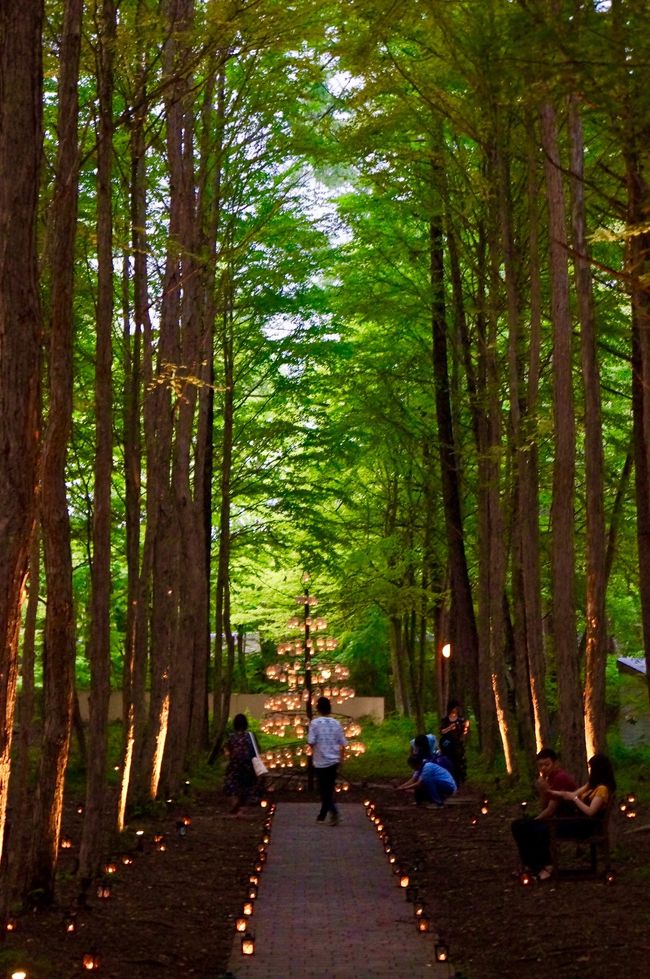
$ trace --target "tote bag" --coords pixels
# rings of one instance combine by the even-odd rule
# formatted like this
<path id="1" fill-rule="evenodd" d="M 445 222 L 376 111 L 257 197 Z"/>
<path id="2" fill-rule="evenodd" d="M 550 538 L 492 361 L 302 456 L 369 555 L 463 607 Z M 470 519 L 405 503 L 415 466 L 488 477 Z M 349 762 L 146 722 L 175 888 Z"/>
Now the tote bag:
<path id="1" fill-rule="evenodd" d="M 255 754 L 253 756 L 251 760 L 254 771 L 257 777 L 268 774 L 268 770 L 260 756 L 255 738 L 251 731 L 249 734 Z"/>

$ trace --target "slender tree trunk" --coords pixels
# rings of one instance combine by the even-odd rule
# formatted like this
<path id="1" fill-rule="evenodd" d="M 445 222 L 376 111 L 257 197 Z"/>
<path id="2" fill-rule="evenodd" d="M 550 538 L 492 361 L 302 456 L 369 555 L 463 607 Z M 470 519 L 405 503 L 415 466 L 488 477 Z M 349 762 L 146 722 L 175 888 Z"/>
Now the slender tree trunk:
<path id="1" fill-rule="evenodd" d="M 223 311 L 221 345 L 224 390 L 223 399 L 219 524 L 219 542 L 216 593 L 216 610 L 215 619 L 217 659 L 215 672 L 214 703 L 214 728 L 217 741 L 221 740 L 225 731 L 228 716 L 234 658 L 232 631 L 229 606 L 229 577 L 231 534 L 230 526 L 232 459 L 234 431 L 234 350 L 231 284 L 229 279 L 223 290 L 225 307 Z M 224 642 L 227 652 L 226 668 L 223 670 L 223 654 Z"/>
<path id="2" fill-rule="evenodd" d="M 525 396 L 526 416 L 522 423 L 522 443 L 517 454 L 518 510 L 520 527 L 518 564 L 521 570 L 522 594 L 528 675 L 536 749 L 540 749 L 549 743 L 550 726 L 545 689 L 545 664 L 541 598 L 537 418 L 539 390 L 542 310 L 540 270 L 538 201 L 539 191 L 536 153 L 532 152 L 532 139 L 528 163 L 528 179 L 527 183 L 530 275 L 530 318 L 528 356 L 528 377 Z"/>
<path id="3" fill-rule="evenodd" d="M 138 59 L 138 78 L 135 101 L 141 107 L 136 111 L 131 130 L 131 171 L 130 204 L 133 260 L 133 331 L 131 325 L 128 292 L 128 265 L 125 261 L 124 340 L 125 363 L 124 422 L 124 454 L 125 464 L 127 596 L 125 650 L 123 673 L 123 712 L 124 740 L 121 782 L 115 823 L 119 832 L 124 828 L 126 809 L 134 775 L 137 771 L 144 733 L 148 622 L 146 595 L 147 572 L 141 566 L 142 454 L 142 433 L 140 417 L 143 383 L 143 339 L 146 323 L 150 334 L 147 264 L 146 151 L 144 134 L 146 97 L 146 52 L 141 48 Z M 139 0 L 135 22 L 140 25 L 143 14 L 143 2 Z"/>
<path id="4" fill-rule="evenodd" d="M 569 770 L 580 776 L 585 767 L 585 751 L 576 628 L 575 593 L 575 533 L 574 510 L 575 480 L 575 423 L 572 381 L 572 326 L 569 296 L 568 249 L 565 227 L 565 207 L 559 156 L 556 115 L 553 107 L 547 100 L 541 108 L 541 132 L 544 151 L 549 223 L 550 253 L 551 316 L 553 331 L 553 404 L 555 447 L 551 517 L 552 521 L 552 541 L 551 564 L 553 599 L 553 634 L 556 658 L 559 702 L 559 729 L 564 761 Z"/>
<path id="5" fill-rule="evenodd" d="M 93 541 L 91 597 L 89 732 L 89 751 L 86 791 L 86 802 L 78 870 L 81 881 L 88 881 L 96 874 L 103 854 L 104 806 L 106 787 L 107 729 L 110 688 L 111 497 L 112 452 L 112 328 L 114 301 L 113 288 L 112 147 L 113 125 L 113 57 L 116 10 L 114 0 L 102 0 L 99 13 L 100 35 L 98 42 L 99 68 L 98 80 L 99 110 L 97 193 L 98 287 L 95 363 L 95 404 L 96 432 L 92 537 Z"/>
<path id="6" fill-rule="evenodd" d="M 430 220 L 430 255 L 432 346 L 433 372 L 445 522 L 451 579 L 452 609 L 452 640 L 456 683 L 455 695 L 472 705 L 479 715 L 478 664 L 478 638 L 466 559 L 462 520 L 458 459 L 452 421 L 447 352 L 443 231 L 440 215 L 435 215 Z M 434 182 L 439 188 L 441 176 L 438 164 L 434 164 Z"/>
<path id="7" fill-rule="evenodd" d="M 599 371 L 591 269 L 587 252 L 587 238 L 584 193 L 584 147 L 581 120 L 577 100 L 574 95 L 569 101 L 569 120 L 571 163 L 572 213 L 576 293 L 581 332 L 582 369 L 585 401 L 585 471 L 586 493 L 586 648 L 584 704 L 586 746 L 588 757 L 606 748 L 605 678 L 607 651 L 606 594 L 606 537 L 604 503 L 604 455 L 602 439 L 602 419 Z"/>
<path id="8" fill-rule="evenodd" d="M 68 0 L 65 6 L 61 51 L 58 124 L 59 142 L 50 240 L 51 310 L 49 361 L 49 408 L 43 454 L 41 519 L 47 588 L 47 600 L 43 662 L 44 722 L 38 785 L 36 796 L 33 855 L 29 873 L 30 889 L 40 891 L 45 904 L 53 899 L 63 799 L 64 780 L 68 757 L 74 693 L 75 630 L 72 576 L 72 561 L 66 478 L 67 452 L 72 423 L 74 257 L 76 233 L 79 161 L 77 111 L 82 9 L 81 0 Z"/>

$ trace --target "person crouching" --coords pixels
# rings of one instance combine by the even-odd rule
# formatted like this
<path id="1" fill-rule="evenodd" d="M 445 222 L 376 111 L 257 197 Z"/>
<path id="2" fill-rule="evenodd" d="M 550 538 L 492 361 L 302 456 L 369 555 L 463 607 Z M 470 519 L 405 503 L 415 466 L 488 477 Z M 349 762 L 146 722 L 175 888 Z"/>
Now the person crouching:
<path id="1" fill-rule="evenodd" d="M 446 800 L 457 791 L 457 785 L 451 773 L 432 759 L 427 734 L 415 737 L 415 750 L 409 762 L 415 768 L 412 777 L 397 788 L 401 790 L 413 790 L 416 804 L 432 803 L 438 806 L 443 806 Z"/>

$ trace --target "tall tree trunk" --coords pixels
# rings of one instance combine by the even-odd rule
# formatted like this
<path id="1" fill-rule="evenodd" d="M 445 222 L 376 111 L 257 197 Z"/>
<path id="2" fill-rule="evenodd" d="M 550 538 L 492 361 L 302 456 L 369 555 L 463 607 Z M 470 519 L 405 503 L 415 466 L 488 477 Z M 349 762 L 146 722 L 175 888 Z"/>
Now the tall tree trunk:
<path id="1" fill-rule="evenodd" d="M 541 597 L 537 417 L 539 393 L 542 309 L 539 242 L 539 217 L 538 213 L 539 185 L 536 147 L 530 139 L 527 188 L 530 277 L 530 319 L 527 382 L 525 396 L 526 414 L 522 424 L 522 441 L 517 453 L 518 512 L 520 529 L 518 562 L 521 572 L 522 594 L 528 675 L 536 749 L 549 744 L 550 726 L 545 689 L 545 664 Z"/>
<path id="2" fill-rule="evenodd" d="M 89 649 L 90 671 L 89 728 L 89 749 L 86 788 L 86 803 L 79 859 L 79 875 L 82 881 L 89 881 L 97 872 L 103 852 L 103 816 L 106 784 L 107 728 L 110 687 L 111 497 L 112 450 L 112 328 L 114 301 L 113 289 L 112 146 L 113 124 L 113 68 L 116 10 L 114 0 L 102 0 L 99 13 L 100 35 L 98 39 L 99 71 L 98 77 L 99 115 L 97 178 L 98 295 L 96 321 L 95 378 L 95 404 L 96 432 L 92 537 L 93 543 L 91 585 L 91 625 Z"/>
<path id="3" fill-rule="evenodd" d="M 571 165 L 572 214 L 576 292 L 581 332 L 582 370 L 585 401 L 585 472 L 586 494 L 586 643 L 584 709 L 586 746 L 588 757 L 606 748 L 605 680 L 607 649 L 606 594 L 606 537 L 604 503 L 604 455 L 602 439 L 602 420 L 599 371 L 591 269 L 588 256 L 584 191 L 584 147 L 581 121 L 577 98 L 572 96 L 569 102 L 569 122 Z"/>
<path id="4" fill-rule="evenodd" d="M 508 383 L 510 399 L 510 451 L 513 456 L 512 523 L 512 586 L 514 617 L 514 684 L 520 741 L 527 758 L 533 759 L 536 747 L 532 712 L 531 681 L 528 658 L 526 621 L 527 611 L 523 577 L 524 550 L 523 531 L 525 518 L 521 510 L 523 469 L 527 441 L 525 428 L 526 416 L 526 403 L 523 394 L 523 364 L 522 297 L 519 290 L 520 273 L 514 236 L 510 170 L 505 148 L 495 145 L 495 169 L 497 178 L 499 218 L 507 300 L 508 340 Z"/>
<path id="5" fill-rule="evenodd" d="M 234 432 L 234 349 L 231 281 L 228 276 L 223 289 L 224 304 L 221 339 L 223 396 L 219 523 L 219 541 L 216 592 L 215 627 L 216 657 L 214 681 L 214 717 L 213 722 L 216 742 L 220 742 L 224 734 L 228 717 L 234 659 L 232 629 L 230 620 L 229 577 L 231 542 L 230 516 L 232 503 L 231 494 L 232 460 Z M 227 653 L 225 669 L 223 663 L 224 642 Z"/>
<path id="6" fill-rule="evenodd" d="M 47 588 L 47 599 L 43 661 L 44 725 L 35 810 L 33 861 L 29 873 L 30 889 L 40 891 L 44 902 L 52 901 L 62 813 L 64 780 L 68 757 L 73 705 L 75 648 L 75 628 L 72 577 L 72 561 L 66 478 L 67 449 L 72 425 L 74 256 L 76 233 L 79 161 L 78 140 L 78 78 L 81 36 L 82 0 L 68 0 L 65 7 L 61 52 L 58 125 L 59 141 L 50 243 L 51 293 L 51 317 L 49 345 L 49 408 L 43 454 L 41 519 Z"/>
<path id="7" fill-rule="evenodd" d="M 42 142 L 42 40 L 43 3 L 17 4 L 10 0 L 0 0 L 0 243 L 0 442 L 4 459 L 0 472 L 0 673 L 4 680 L 0 686 L 0 865 L 3 857 L 17 673 L 17 656 L 20 613 L 36 507 L 38 444 L 39 358 L 41 327 L 37 275 L 36 223 Z"/>
<path id="8" fill-rule="evenodd" d="M 454 671 L 457 686 L 454 694 L 473 706 L 479 715 L 478 664 L 478 639 L 463 536 L 458 459 L 452 421 L 447 353 L 447 337 L 443 234 L 441 212 L 430 219 L 430 260 L 432 352 L 437 424 L 442 483 L 442 492 L 449 559 L 452 605 L 451 618 Z M 433 163 L 434 184 L 438 193 L 442 178 L 439 163 Z"/>
<path id="9" fill-rule="evenodd" d="M 130 206 L 133 261 L 133 330 L 131 324 L 127 280 L 125 286 L 123 339 L 125 355 L 124 428 L 124 452 L 126 520 L 127 600 L 123 681 L 123 758 L 116 821 L 118 832 L 124 828 L 127 804 L 138 767 L 146 719 L 145 700 L 148 624 L 147 593 L 148 569 L 143 558 L 141 567 L 142 454 L 142 433 L 140 416 L 143 382 L 143 335 L 150 334 L 147 263 L 146 152 L 144 132 L 145 121 L 147 62 L 143 44 L 138 55 L 138 74 L 135 99 L 137 107 L 131 127 L 131 167 Z M 143 0 L 139 0 L 136 15 L 136 23 L 140 26 L 143 15 Z M 125 281 L 128 274 L 128 264 L 125 260 Z"/>
<path id="10" fill-rule="evenodd" d="M 553 633 L 557 670 L 559 710 L 559 729 L 564 761 L 568 768 L 579 777 L 585 770 L 585 748 L 576 628 L 575 587 L 574 495 L 575 491 L 575 423 L 572 378 L 573 352 L 568 267 L 568 246 L 565 227 L 565 207 L 557 135 L 556 112 L 547 100 L 541 107 L 541 132 L 544 151 L 549 223 L 550 257 L 551 318 L 553 331 L 553 410 L 555 437 L 555 450 L 551 514 L 552 530 L 551 568 L 553 599 Z"/>

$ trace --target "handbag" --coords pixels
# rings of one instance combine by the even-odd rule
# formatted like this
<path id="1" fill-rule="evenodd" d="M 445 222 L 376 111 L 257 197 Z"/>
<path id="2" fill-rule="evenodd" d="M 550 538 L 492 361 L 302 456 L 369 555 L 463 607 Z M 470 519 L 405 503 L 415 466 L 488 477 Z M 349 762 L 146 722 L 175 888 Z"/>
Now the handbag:
<path id="1" fill-rule="evenodd" d="M 251 759 L 254 772 L 258 777 L 269 773 L 266 766 L 259 755 L 257 744 L 254 735 L 249 731 L 249 736 L 251 740 L 254 752 L 255 752 Z"/>

